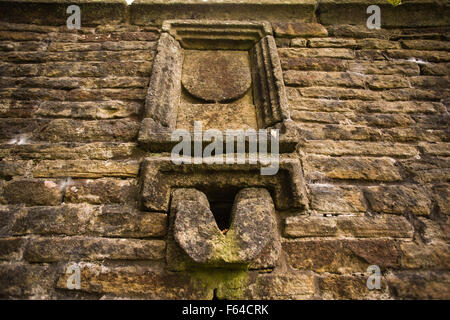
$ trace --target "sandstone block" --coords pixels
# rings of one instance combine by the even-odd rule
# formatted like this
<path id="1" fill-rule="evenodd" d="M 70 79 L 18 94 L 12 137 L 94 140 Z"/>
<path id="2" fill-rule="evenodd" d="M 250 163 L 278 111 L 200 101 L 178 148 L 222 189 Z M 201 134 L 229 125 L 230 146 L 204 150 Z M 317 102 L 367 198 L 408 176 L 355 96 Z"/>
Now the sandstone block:
<path id="1" fill-rule="evenodd" d="M 61 177 L 84 178 L 118 177 L 136 177 L 139 170 L 139 163 L 136 161 L 111 161 L 89 160 L 65 160 L 67 161 L 59 160 L 43 160 L 33 169 L 33 177 Z"/>
<path id="2" fill-rule="evenodd" d="M 276 37 L 286 37 L 290 38 L 297 37 L 316 37 L 327 36 L 328 34 L 327 30 L 321 25 L 316 23 L 286 23 L 281 22 L 277 23 L 273 23 L 274 32 Z"/>
<path id="3" fill-rule="evenodd" d="M 328 157 L 309 155 L 304 160 L 305 165 L 306 179 L 319 180 L 322 178 L 350 180 L 388 181 L 397 181 L 401 180 L 401 176 L 398 167 L 395 166 L 395 160 L 388 158 L 347 157 Z"/>
<path id="4" fill-rule="evenodd" d="M 62 238 L 51 237 L 53 238 L 34 238 L 29 241 L 24 251 L 24 259 L 30 262 L 54 262 L 80 259 L 81 260 L 159 260 L 164 258 L 165 246 L 165 241 L 161 240 L 112 239 L 106 238 L 66 237 Z"/>
<path id="5" fill-rule="evenodd" d="M 62 187 L 53 181 L 45 180 L 19 179 L 21 180 L 13 180 L 4 186 L 2 195 L 5 202 L 9 204 L 25 204 L 30 206 L 37 205 L 57 205 L 61 203 L 63 195 Z"/>
<path id="6" fill-rule="evenodd" d="M 365 195 L 371 209 L 376 212 L 380 212 L 398 214 L 403 214 L 412 213 L 418 215 L 429 215 L 431 211 L 431 202 L 430 198 L 424 189 L 418 186 L 412 185 L 407 186 L 403 185 L 401 186 L 381 186 L 367 187 L 365 190 Z"/>
<path id="7" fill-rule="evenodd" d="M 332 217 L 312 216 L 290 217 L 285 220 L 285 235 L 289 237 L 334 237 L 341 236 L 345 237 L 368 238 L 387 237 L 398 238 L 413 238 L 413 229 L 411 224 L 403 217 L 388 215 L 369 217 L 363 216 L 344 216 Z"/>
<path id="8" fill-rule="evenodd" d="M 381 269 L 390 268 L 398 268 L 400 264 L 401 251 L 398 249 L 397 244 L 394 240 L 378 239 L 362 240 L 340 240 L 291 240 L 282 242 L 282 246 L 288 257 L 288 260 L 291 266 L 298 269 L 312 270 L 318 272 L 346 273 L 359 272 L 366 272 L 368 265 L 378 265 Z"/>

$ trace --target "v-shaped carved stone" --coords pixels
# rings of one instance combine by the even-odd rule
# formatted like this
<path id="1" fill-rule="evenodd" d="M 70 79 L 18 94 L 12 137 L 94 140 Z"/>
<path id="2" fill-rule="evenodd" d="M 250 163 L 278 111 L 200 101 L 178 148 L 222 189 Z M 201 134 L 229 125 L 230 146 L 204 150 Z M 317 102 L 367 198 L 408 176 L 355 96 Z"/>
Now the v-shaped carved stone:
<path id="1" fill-rule="evenodd" d="M 177 189 L 173 193 L 171 214 L 175 214 L 174 229 L 174 238 L 181 248 L 195 261 L 199 263 L 214 264 L 226 263 L 249 264 L 259 255 L 271 237 L 276 228 L 275 211 L 271 196 L 267 190 L 262 188 L 247 188 L 240 191 L 237 195 L 234 202 L 231 216 L 232 222 L 229 230 L 226 234 L 222 234 L 210 209 L 208 201 L 204 193 L 194 189 Z"/>

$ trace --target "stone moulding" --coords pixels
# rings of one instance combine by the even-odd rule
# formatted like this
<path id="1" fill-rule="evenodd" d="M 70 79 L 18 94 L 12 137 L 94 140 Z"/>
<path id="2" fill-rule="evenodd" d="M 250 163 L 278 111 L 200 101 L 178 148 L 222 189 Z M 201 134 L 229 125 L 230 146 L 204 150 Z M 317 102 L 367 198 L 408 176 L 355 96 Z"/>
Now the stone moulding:
<path id="1" fill-rule="evenodd" d="M 177 128 L 177 117 L 181 93 L 181 79 L 183 63 L 183 49 L 244 50 L 248 52 L 251 63 L 251 71 L 253 95 L 253 103 L 255 108 L 257 124 L 259 129 L 275 128 L 280 130 L 280 152 L 293 152 L 298 141 L 297 132 L 290 117 L 288 101 L 286 96 L 281 66 L 275 42 L 270 25 L 266 22 L 210 21 L 173 20 L 164 22 L 146 98 L 142 124 L 138 139 L 139 143 L 146 149 L 152 152 L 170 151 L 177 142 L 171 142 L 171 133 Z"/>
<path id="2" fill-rule="evenodd" d="M 141 169 L 141 204 L 144 209 L 150 211 L 169 212 L 171 190 L 177 188 L 193 188 L 203 191 L 209 191 L 221 197 L 224 193 L 236 191 L 246 188 L 265 188 L 272 194 L 276 210 L 306 209 L 308 205 L 305 186 L 300 161 L 294 158 L 280 158 L 278 174 L 271 176 L 264 176 L 260 175 L 261 164 L 235 164 L 231 165 L 225 164 L 204 164 L 200 165 L 192 164 L 175 165 L 169 157 L 149 157 L 143 161 Z"/>

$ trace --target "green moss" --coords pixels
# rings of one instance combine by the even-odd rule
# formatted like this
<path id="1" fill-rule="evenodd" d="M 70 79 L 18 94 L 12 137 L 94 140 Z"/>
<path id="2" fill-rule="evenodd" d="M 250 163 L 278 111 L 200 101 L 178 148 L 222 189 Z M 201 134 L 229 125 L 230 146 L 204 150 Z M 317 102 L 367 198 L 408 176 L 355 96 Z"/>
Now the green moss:
<path id="1" fill-rule="evenodd" d="M 212 269 L 200 269 L 196 271 L 192 271 L 191 274 L 195 282 L 195 286 L 204 290 L 211 290 L 211 296 L 215 289 L 216 290 L 218 299 L 239 299 L 243 297 L 245 288 L 247 287 L 248 279 L 248 268 L 227 270 L 227 269 Z"/>
<path id="2" fill-rule="evenodd" d="M 217 262 L 235 263 L 239 261 L 239 255 L 240 249 L 236 241 L 234 231 L 230 230 L 225 236 L 218 237 L 214 240 L 213 247 L 212 255 Z"/>
<path id="3" fill-rule="evenodd" d="M 401 0 L 386 0 L 395 6 L 400 5 L 401 4 Z"/>

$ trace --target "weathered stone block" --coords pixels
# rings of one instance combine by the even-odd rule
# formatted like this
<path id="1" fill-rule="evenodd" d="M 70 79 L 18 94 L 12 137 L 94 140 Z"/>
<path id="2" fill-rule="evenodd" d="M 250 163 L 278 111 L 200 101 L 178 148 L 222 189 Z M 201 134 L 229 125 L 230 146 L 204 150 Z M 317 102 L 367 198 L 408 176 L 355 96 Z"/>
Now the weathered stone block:
<path id="1" fill-rule="evenodd" d="M 287 254 L 290 265 L 295 268 L 305 270 L 312 270 L 318 272 L 347 273 L 360 272 L 365 272 L 368 266 L 373 265 L 378 265 L 381 269 L 390 268 L 399 268 L 401 253 L 396 242 L 393 240 L 380 239 L 362 240 L 348 240 L 340 239 L 338 240 L 285 240 L 282 244 L 283 249 Z"/>
<path id="2" fill-rule="evenodd" d="M 412 239 L 414 230 L 411 224 L 403 217 L 386 215 L 369 217 L 361 216 L 343 216 L 333 217 L 311 216 L 290 217 L 285 220 L 285 227 L 284 234 L 289 237 L 336 237 L 340 236 L 345 237 L 368 238 L 386 237 L 395 238 L 408 238 Z"/>
<path id="3" fill-rule="evenodd" d="M 423 159 L 406 160 L 400 163 L 411 176 L 414 181 L 421 184 L 425 183 L 434 182 L 447 182 L 450 178 L 450 159 L 443 157 L 427 157 Z"/>
<path id="4" fill-rule="evenodd" d="M 234 297 L 248 299 L 295 300 L 311 299 L 316 292 L 315 285 L 315 279 L 313 274 L 306 272 L 292 272 L 288 273 L 271 273 L 267 274 L 261 273 L 253 278 L 251 274 L 248 281 L 246 284 L 241 297 L 232 293 L 225 295 L 221 289 L 217 292 L 220 297 L 229 299 Z"/>
<path id="5" fill-rule="evenodd" d="M 25 204 L 30 206 L 37 205 L 57 205 L 61 203 L 63 195 L 63 188 L 58 184 L 53 181 L 47 180 L 19 179 L 21 180 L 12 180 L 4 186 L 2 195 L 5 203 L 12 204 Z"/>
<path id="6" fill-rule="evenodd" d="M 307 153 L 320 154 L 334 156 L 355 155 L 378 156 L 412 157 L 420 154 L 416 147 L 407 144 L 383 142 L 370 142 L 348 141 L 319 140 L 317 141 L 309 141 L 305 143 L 301 150 Z"/>
<path id="7" fill-rule="evenodd" d="M 369 276 L 369 274 L 364 276 L 356 275 L 325 275 L 318 278 L 318 287 L 322 297 L 328 300 L 332 299 L 343 300 L 381 300 L 390 298 L 387 288 L 387 282 L 384 277 L 381 280 L 381 290 L 369 290 L 366 283 Z"/>
<path id="8" fill-rule="evenodd" d="M 311 180 L 320 180 L 324 178 L 333 179 L 356 180 L 383 181 L 398 181 L 402 179 L 398 167 L 395 166 L 395 160 L 388 158 L 347 157 L 326 157 L 309 155 L 304 160 L 305 165 L 306 179 Z"/>
<path id="9" fill-rule="evenodd" d="M 66 188 L 65 197 L 65 202 L 72 203 L 80 203 L 85 202 L 93 204 L 128 203 L 136 202 L 138 197 L 138 188 L 135 180 L 125 180 L 121 179 L 101 178 L 103 179 L 90 180 L 76 180 Z"/>
<path id="10" fill-rule="evenodd" d="M 429 215 L 431 211 L 431 199 L 423 188 L 413 185 L 400 185 L 398 186 L 381 186 L 367 187 L 364 192 L 370 207 L 370 209 L 376 212 L 380 212 L 398 214 L 403 214 L 412 213 L 418 215 Z"/>
<path id="11" fill-rule="evenodd" d="M 57 207 L 36 207 L 23 210 L 17 217 L 11 229 L 13 234 L 18 235 L 36 234 L 43 235 L 81 235 L 138 238 L 158 237 L 162 237 L 166 234 L 167 222 L 167 215 L 159 213 L 148 213 L 140 212 L 131 207 L 119 205 L 114 205 L 92 206 L 82 204 L 80 205 L 65 205 Z"/>
<path id="12" fill-rule="evenodd" d="M 0 238 L 0 260 L 5 260 L 10 261 L 21 260 L 23 251 L 23 248 L 26 242 L 26 239 L 22 238 Z"/>
<path id="13" fill-rule="evenodd" d="M 170 273 L 165 271 L 159 266 L 141 266 L 137 265 L 129 266 L 105 266 L 100 264 L 86 263 L 82 262 L 78 264 L 81 272 L 80 291 L 85 292 L 107 294 L 118 296 L 122 296 L 143 297 L 149 299 L 212 299 L 213 295 L 213 289 L 201 286 L 199 280 L 186 273 Z M 68 275 L 60 274 L 56 286 L 61 289 L 67 289 L 67 283 Z"/>
<path id="14" fill-rule="evenodd" d="M 65 160 L 67 161 L 59 160 L 43 160 L 33 169 L 33 177 L 61 177 L 84 178 L 118 177 L 124 178 L 129 177 L 136 177 L 139 171 L 139 163 L 136 161 L 111 161 L 89 160 Z"/>
<path id="15" fill-rule="evenodd" d="M 50 238 L 33 238 L 28 243 L 24 251 L 24 259 L 30 262 L 54 262 L 80 259 L 81 260 L 159 260 L 164 258 L 165 246 L 165 241 L 161 240 L 112 239 L 104 238 L 69 237 L 59 238 L 54 237 Z"/>
<path id="16" fill-rule="evenodd" d="M 389 289 L 393 296 L 399 299 L 441 299 L 446 300 L 450 298 L 450 277 L 448 272 L 436 271 L 399 271 L 390 274 L 387 278 Z"/>
<path id="17" fill-rule="evenodd" d="M 279 22 L 272 24 L 274 31 L 276 37 L 286 37 L 290 38 L 297 37 L 316 37 L 327 36 L 328 34 L 327 30 L 321 25 L 316 23 L 299 23 Z"/>
<path id="18" fill-rule="evenodd" d="M 406 269 L 429 269 L 448 270 L 450 267 L 450 249 L 447 243 L 443 242 L 434 242 L 425 244 L 421 244 L 414 242 L 403 242 L 400 247 L 403 254 L 401 260 L 402 267 Z"/>
<path id="19" fill-rule="evenodd" d="M 351 186 L 334 186 L 330 184 L 322 184 L 318 183 L 308 185 L 310 192 L 309 192 L 311 200 L 311 208 L 318 211 L 328 213 L 335 213 L 364 212 L 366 209 L 363 200 L 362 192 L 359 188 Z"/>
<path id="20" fill-rule="evenodd" d="M 30 167 L 30 161 L 24 161 L 18 160 L 12 161 L 2 159 L 4 160 L 0 160 L 0 178 L 9 180 L 13 177 L 18 176 L 24 176 Z"/>
<path id="21" fill-rule="evenodd" d="M 31 299 L 49 299 L 53 297 L 53 290 L 56 273 L 54 267 L 49 265 L 31 264 L 20 262 L 2 262 L 0 265 L 0 297 L 3 299 L 22 299 L 26 298 Z"/>

